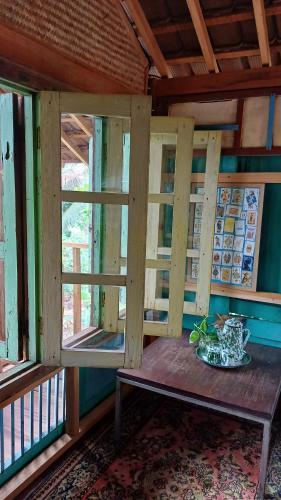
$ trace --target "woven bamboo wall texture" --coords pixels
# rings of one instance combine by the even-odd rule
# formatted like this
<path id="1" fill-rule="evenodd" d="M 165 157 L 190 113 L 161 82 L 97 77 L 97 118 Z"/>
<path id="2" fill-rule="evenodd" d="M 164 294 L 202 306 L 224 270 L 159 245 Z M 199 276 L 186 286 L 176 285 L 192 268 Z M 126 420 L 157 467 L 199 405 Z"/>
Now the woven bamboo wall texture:
<path id="1" fill-rule="evenodd" d="M 147 63 L 141 50 L 128 34 L 127 28 L 113 0 L 63 0 L 59 1 L 55 0 L 0 0 L 0 21 L 44 44 L 59 51 L 79 63 L 97 69 L 123 83 L 137 93 L 144 93 Z"/>

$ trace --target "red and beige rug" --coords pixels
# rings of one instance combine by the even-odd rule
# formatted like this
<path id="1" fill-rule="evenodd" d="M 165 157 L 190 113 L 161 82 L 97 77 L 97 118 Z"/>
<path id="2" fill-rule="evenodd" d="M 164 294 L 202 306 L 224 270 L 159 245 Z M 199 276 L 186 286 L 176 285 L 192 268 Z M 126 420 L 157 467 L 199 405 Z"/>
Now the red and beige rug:
<path id="1" fill-rule="evenodd" d="M 181 402 L 144 392 L 140 392 L 125 404 L 123 419 L 123 442 L 120 453 L 116 453 L 113 443 L 113 417 L 111 416 L 84 438 L 76 448 L 70 452 L 20 499 L 127 500 L 212 500 L 254 500 L 256 495 L 261 447 L 261 428 L 243 422 L 191 407 Z M 281 428 L 275 433 L 274 444 L 267 485 L 266 498 L 277 499 L 281 497 Z"/>

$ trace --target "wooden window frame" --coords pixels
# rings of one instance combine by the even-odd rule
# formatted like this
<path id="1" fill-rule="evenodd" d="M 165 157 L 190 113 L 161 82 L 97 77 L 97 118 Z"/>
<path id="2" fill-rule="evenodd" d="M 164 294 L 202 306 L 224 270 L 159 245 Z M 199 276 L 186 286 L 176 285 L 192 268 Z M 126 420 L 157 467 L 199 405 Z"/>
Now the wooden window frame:
<path id="1" fill-rule="evenodd" d="M 14 171 L 16 212 L 16 257 L 18 276 L 17 325 L 16 330 L 12 329 L 13 335 L 17 335 L 18 345 L 14 351 L 12 361 L 17 361 L 18 357 L 22 359 L 15 366 L 0 374 L 0 391 L 3 384 L 7 383 L 15 377 L 29 369 L 38 359 L 38 344 L 37 333 L 38 329 L 36 299 L 36 241 L 37 237 L 35 225 L 36 213 L 36 168 L 34 151 L 35 147 L 34 140 L 35 132 L 34 121 L 34 96 L 24 88 L 18 88 L 0 80 L 0 86 L 8 93 L 13 94 L 10 98 L 14 103 L 13 110 L 14 120 L 14 165 L 12 165 Z M 15 93 L 19 95 L 15 106 Z"/>
<path id="2" fill-rule="evenodd" d="M 211 278 L 212 249 L 213 241 L 213 229 L 215 217 L 216 201 L 216 193 L 220 160 L 221 144 L 221 132 L 194 132 L 193 141 L 193 148 L 207 148 L 206 165 L 206 172 L 204 176 L 204 195 L 195 195 L 190 192 L 192 177 L 191 171 L 189 177 L 185 177 L 185 182 L 190 186 L 186 190 L 187 198 L 187 206 L 186 213 L 188 214 L 189 203 L 203 202 L 202 227 L 201 237 L 203 242 L 200 246 L 200 251 L 193 249 L 187 249 L 182 257 L 185 267 L 185 258 L 199 257 L 200 271 L 197 284 L 194 288 L 195 296 L 195 301 L 185 301 L 184 296 L 185 284 L 180 294 L 183 306 L 182 310 L 183 314 L 202 315 L 208 315 L 209 309 Z M 159 311 L 169 311 L 169 299 L 155 299 L 156 283 L 156 277 L 150 277 L 146 298 L 150 297 L 147 302 L 147 307 Z M 169 336 L 173 335 L 164 327 L 153 321 L 148 323 L 144 333 L 149 335 L 162 335 Z M 167 257 L 173 253 L 171 248 L 156 248 L 157 243 L 152 231 L 148 229 L 148 237 L 152 238 L 148 246 L 155 255 L 160 254 Z M 175 136 L 168 135 L 167 132 L 160 137 L 161 144 L 176 144 L 175 140 Z M 161 173 L 161 158 L 158 157 L 158 178 L 157 190 L 160 191 Z M 169 192 L 168 194 L 159 195 L 168 202 L 172 202 L 172 196 Z M 159 220 L 159 213 L 157 213 L 154 222 L 158 228 Z M 160 270 L 170 261 L 164 260 L 162 265 L 159 259 Z M 160 118 L 155 119 L 155 127 L 160 126 Z M 155 196 L 149 195 L 149 199 L 158 200 Z M 181 335 L 182 330 L 178 328 L 176 335 Z M 161 155 L 160 149 L 158 145 L 158 155 Z M 151 267 L 150 261 L 147 267 Z M 173 131 L 171 127 L 169 133 Z"/>
<path id="3" fill-rule="evenodd" d="M 41 243 L 42 277 L 42 316 L 43 360 L 44 364 L 54 366 L 137 367 L 141 364 L 143 345 L 143 328 L 144 271 L 146 228 L 150 115 L 151 105 L 151 98 L 147 96 L 109 96 L 103 95 L 57 92 L 40 92 L 38 102 L 40 117 L 40 139 L 41 189 L 42 201 L 41 222 L 43 230 Z M 61 184 L 60 141 L 60 118 L 62 113 L 85 114 L 100 116 L 131 118 L 130 185 L 129 194 L 105 192 L 62 192 L 60 188 Z M 63 200 L 95 203 L 128 204 L 129 209 L 128 230 L 128 253 L 127 276 L 101 273 L 89 274 L 61 273 L 61 204 Z M 81 349 L 74 350 L 61 348 L 62 315 L 61 310 L 61 283 L 71 283 L 122 286 L 127 286 L 126 339 L 124 352 Z M 138 176 L 140 163 L 142 167 L 142 175 Z"/>
<path id="4" fill-rule="evenodd" d="M 210 286 L 206 285 L 207 281 L 211 282 L 211 273 L 213 234 L 209 229 L 211 220 L 215 220 L 216 195 L 221 149 L 221 132 L 196 131 L 191 135 L 192 141 L 188 142 L 190 127 L 194 127 L 193 120 L 189 118 L 165 117 L 151 117 L 151 134 L 150 153 L 148 226 L 147 233 L 145 309 L 167 312 L 172 316 L 172 321 L 165 322 L 157 321 L 144 321 L 144 335 L 173 337 L 182 335 L 182 319 L 184 314 L 208 315 L 210 295 Z M 160 203 L 173 204 L 177 211 L 175 220 L 180 217 L 180 231 L 173 227 L 172 231 L 176 242 L 171 248 L 158 247 L 159 207 Z M 180 144 L 176 163 L 181 165 L 180 175 L 175 174 L 175 184 L 173 193 L 160 193 L 163 146 L 176 145 Z M 203 202 L 204 207 L 203 222 L 204 227 L 203 234 L 204 242 L 199 251 L 195 249 L 187 249 L 187 245 L 189 218 L 189 203 Z M 205 195 L 195 195 L 191 193 L 191 182 L 193 174 L 191 174 L 193 150 L 207 148 L 206 169 L 204 179 Z M 184 301 L 186 257 L 198 257 L 201 263 L 201 273 L 195 290 L 195 302 Z M 157 284 L 156 275 L 157 270 L 170 270 L 170 293 L 172 300 L 156 297 Z M 181 131 L 181 144 L 176 136 L 185 123 L 185 132 Z M 124 320 L 119 320 L 118 328 L 121 333 L 124 328 Z M 158 258 L 158 253 L 165 258 Z"/>

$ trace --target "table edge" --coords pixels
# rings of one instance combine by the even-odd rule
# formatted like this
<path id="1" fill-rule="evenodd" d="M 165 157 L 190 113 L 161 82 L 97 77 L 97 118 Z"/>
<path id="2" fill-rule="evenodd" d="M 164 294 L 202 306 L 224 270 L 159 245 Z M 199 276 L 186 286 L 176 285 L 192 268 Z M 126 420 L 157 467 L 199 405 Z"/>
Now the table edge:
<path id="1" fill-rule="evenodd" d="M 238 411 L 247 415 L 251 415 L 259 419 L 264 420 L 271 422 L 274 416 L 276 408 L 277 402 L 274 406 L 273 414 L 246 409 L 243 407 L 229 403 L 224 403 L 214 398 L 209 397 L 205 396 L 199 396 L 195 393 L 174 388 L 175 387 L 171 386 L 157 382 L 148 381 L 139 377 L 130 375 L 126 373 L 122 373 L 122 369 L 117 371 L 117 378 L 121 380 L 123 383 L 127 383 L 124 381 L 130 381 L 139 383 L 147 387 L 148 391 L 151 386 L 155 389 L 159 389 L 183 396 L 189 397 L 203 403 L 209 403 L 218 407 L 222 409 L 225 408 L 229 410 Z M 207 405 L 203 405 L 207 409 Z M 279 393 L 280 396 L 280 390 Z"/>

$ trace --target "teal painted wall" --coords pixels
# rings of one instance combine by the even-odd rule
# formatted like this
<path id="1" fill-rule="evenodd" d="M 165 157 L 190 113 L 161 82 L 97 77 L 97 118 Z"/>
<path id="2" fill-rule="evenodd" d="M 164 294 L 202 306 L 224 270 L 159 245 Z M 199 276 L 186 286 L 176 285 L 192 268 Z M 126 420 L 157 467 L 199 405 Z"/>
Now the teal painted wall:
<path id="1" fill-rule="evenodd" d="M 262 226 L 257 290 L 269 292 L 281 292 L 281 233 L 280 229 L 281 213 L 281 184 L 268 184 L 265 189 L 265 193 Z M 230 312 L 247 316 L 247 326 L 252 332 L 250 341 L 281 347 L 281 306 L 236 299 L 231 299 L 227 297 L 212 296 L 211 298 L 209 314 L 213 317 L 217 313 L 226 313 Z M 281 157 L 221 157 L 220 172 L 281 172 Z M 193 172 L 204 172 L 205 158 L 195 158 L 193 165 Z M 191 328 L 199 318 L 194 316 L 185 316 L 183 322 L 184 328 Z M 186 298 L 191 300 L 190 294 L 186 294 Z"/>
<path id="2" fill-rule="evenodd" d="M 90 368 L 80 368 L 79 372 L 80 380 L 80 416 L 82 417 L 101 402 L 104 399 L 114 391 L 115 387 L 115 381 L 116 369 Z"/>

